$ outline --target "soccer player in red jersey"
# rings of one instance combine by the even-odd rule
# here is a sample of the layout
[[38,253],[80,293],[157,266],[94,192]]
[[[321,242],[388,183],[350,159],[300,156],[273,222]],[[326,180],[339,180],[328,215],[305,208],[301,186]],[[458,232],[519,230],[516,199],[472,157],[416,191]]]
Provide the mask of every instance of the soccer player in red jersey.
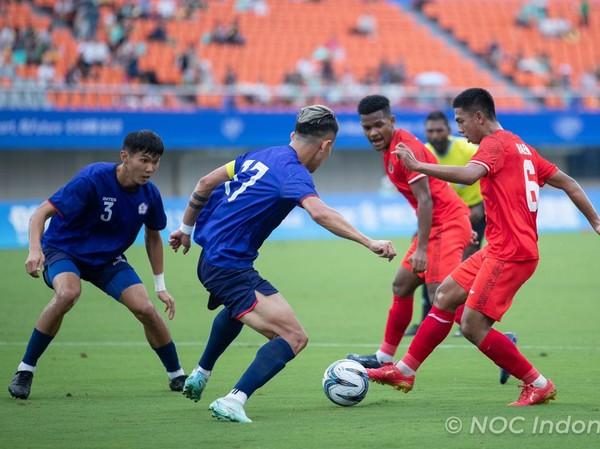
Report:
[[362,99],[358,106],[362,128],[374,149],[381,153],[386,174],[390,180],[416,211],[418,222],[418,232],[404,258],[393,282],[393,302],[388,314],[383,342],[375,355],[348,354],[348,358],[356,361],[368,368],[380,367],[382,363],[392,362],[399,343],[412,319],[414,290],[424,282],[432,298],[437,287],[461,261],[464,250],[471,243],[472,233],[469,217],[469,210],[448,183],[408,169],[392,152],[398,143],[409,147],[420,161],[437,164],[435,156],[411,133],[394,127],[395,119],[391,113],[389,99],[380,95],[371,95]]
[[493,98],[485,89],[473,88],[464,91],[454,99],[453,105],[460,132],[471,142],[480,144],[478,151],[465,167],[445,166],[421,162],[408,146],[399,144],[394,152],[410,170],[448,181],[469,185],[480,179],[487,221],[486,237],[489,244],[465,261],[446,278],[437,290],[432,309],[420,327],[406,354],[398,363],[367,371],[372,380],[389,385],[406,392],[412,390],[416,370],[449,333],[457,307],[466,304],[460,325],[463,335],[496,364],[523,382],[521,394],[511,406],[525,406],[545,403],[556,396],[556,389],[551,380],[547,379],[524,357],[507,337],[492,327],[510,307],[514,296],[520,287],[533,275],[538,263],[537,231],[536,222],[540,186],[547,184],[564,191],[587,219],[595,231],[600,234],[600,218],[582,189],[576,181],[540,156],[536,151],[517,136],[502,129],[496,118]]

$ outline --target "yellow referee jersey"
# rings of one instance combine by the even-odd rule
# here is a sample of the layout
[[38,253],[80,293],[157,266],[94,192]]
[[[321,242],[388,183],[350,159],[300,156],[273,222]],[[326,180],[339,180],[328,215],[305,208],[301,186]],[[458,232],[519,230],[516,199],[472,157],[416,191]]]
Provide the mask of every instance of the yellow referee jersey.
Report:
[[[440,164],[445,165],[451,165],[462,166],[466,165],[477,150],[477,146],[470,143],[464,138],[449,136],[450,144],[447,154],[441,157],[435,150],[433,146],[429,143],[425,145],[437,159]],[[460,197],[469,207],[477,204],[483,201],[480,191],[480,182],[478,181],[470,186],[453,183],[450,184]]]

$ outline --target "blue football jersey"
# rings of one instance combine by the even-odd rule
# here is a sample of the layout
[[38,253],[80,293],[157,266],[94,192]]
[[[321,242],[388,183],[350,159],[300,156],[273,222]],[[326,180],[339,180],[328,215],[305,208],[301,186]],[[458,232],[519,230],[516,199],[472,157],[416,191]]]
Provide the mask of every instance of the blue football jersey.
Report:
[[235,176],[214,190],[207,204],[197,218],[194,236],[194,240],[203,247],[203,256],[208,263],[225,268],[249,268],[258,255],[258,250],[264,241],[291,211],[297,205],[306,197],[317,194],[311,175],[305,166],[301,164],[294,149],[289,146],[276,146],[242,155],[235,160]]
[[118,182],[116,174],[117,163],[94,163],[84,168],[70,181],[47,200],[57,209],[42,239],[43,248],[51,247],[66,252],[84,263],[95,265],[100,265],[111,261],[122,254],[135,240],[143,224],[154,230],[164,229],[166,225],[166,216],[160,194],[156,186],[150,182],[130,191],[123,188]]

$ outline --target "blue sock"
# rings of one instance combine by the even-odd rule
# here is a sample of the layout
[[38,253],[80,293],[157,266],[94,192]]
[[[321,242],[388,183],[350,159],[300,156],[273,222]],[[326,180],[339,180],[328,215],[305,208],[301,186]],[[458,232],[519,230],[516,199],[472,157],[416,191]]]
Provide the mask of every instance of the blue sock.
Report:
[[46,349],[54,337],[50,335],[41,332],[34,328],[34,329],[28,343],[25,354],[23,358],[23,362],[27,364],[35,367],[39,358],[43,353]]
[[295,357],[295,355],[289,343],[280,337],[276,337],[268,342],[259,349],[254,360],[243,375],[234,388],[243,392],[249,397],[256,390],[261,387],[285,367],[286,363]]
[[217,360],[225,350],[234,340],[239,334],[243,327],[243,323],[238,320],[230,318],[227,308],[223,308],[214,319],[210,335],[205,349],[198,364],[205,370],[212,370]]
[[160,359],[165,368],[167,372],[173,372],[177,371],[181,368],[180,365],[175,345],[173,341],[172,341],[162,347],[158,348],[153,348],[156,353]]

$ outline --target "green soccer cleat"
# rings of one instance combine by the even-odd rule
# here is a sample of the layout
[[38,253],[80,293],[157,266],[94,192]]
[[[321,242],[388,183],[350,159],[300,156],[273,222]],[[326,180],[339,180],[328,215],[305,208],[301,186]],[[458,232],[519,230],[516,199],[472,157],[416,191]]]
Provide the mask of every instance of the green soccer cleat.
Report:
[[206,386],[208,379],[204,374],[199,371],[193,371],[185,381],[183,388],[183,395],[187,398],[194,400],[194,402],[198,402],[200,399],[203,391]]
[[238,401],[232,398],[223,397],[216,400],[210,404],[209,409],[212,413],[212,416],[220,420],[225,421],[244,423],[250,423],[253,421],[247,417],[243,405]]

